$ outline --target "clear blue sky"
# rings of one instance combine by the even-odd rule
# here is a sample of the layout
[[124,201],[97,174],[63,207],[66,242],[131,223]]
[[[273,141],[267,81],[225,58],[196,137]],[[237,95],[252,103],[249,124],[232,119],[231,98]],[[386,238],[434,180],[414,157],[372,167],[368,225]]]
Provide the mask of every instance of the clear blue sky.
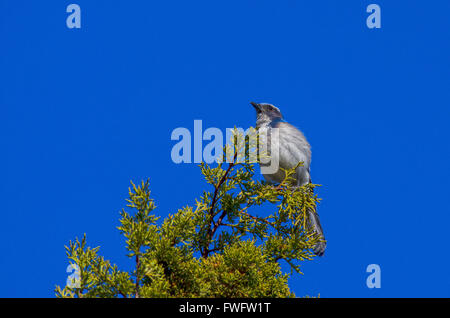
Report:
[[[117,229],[120,209],[124,206],[130,180],[138,181],[149,177],[158,214],[164,216],[187,204],[193,204],[205,186],[196,164],[174,164],[170,158],[172,130],[178,127],[193,128],[194,119],[202,119],[204,127],[247,127],[254,125],[255,115],[249,101],[270,102],[280,107],[287,120],[302,129],[312,145],[313,154],[312,171],[313,182],[322,184],[319,194],[323,199],[319,211],[329,246],[324,257],[303,265],[304,276],[296,275],[289,282],[296,295],[320,295],[324,297],[450,297],[449,215],[450,155],[449,145],[450,93],[450,1],[302,1],[298,0],[180,1],[38,1],[0,0],[0,150],[0,189],[1,211],[0,251],[0,297],[53,297],[54,285],[65,285],[67,261],[64,248],[68,241],[86,232],[90,246],[101,246],[101,253],[124,269],[132,267],[125,256],[124,241]],[[74,2],[82,8],[82,26],[80,30],[66,28],[66,6]],[[366,8],[371,2],[381,5],[382,29],[367,29]],[[366,288],[366,266],[379,263],[381,270],[381,289]]]

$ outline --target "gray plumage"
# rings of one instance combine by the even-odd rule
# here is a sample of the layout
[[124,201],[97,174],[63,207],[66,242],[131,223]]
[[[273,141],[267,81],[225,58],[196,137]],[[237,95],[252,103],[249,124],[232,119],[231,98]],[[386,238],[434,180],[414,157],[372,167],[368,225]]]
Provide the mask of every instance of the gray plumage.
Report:
[[[267,144],[272,145],[273,149],[279,149],[279,152],[270,152],[270,156],[271,160],[279,161],[279,168],[288,169],[294,168],[299,162],[303,162],[303,165],[298,167],[296,171],[296,182],[295,186],[302,186],[311,182],[310,172],[311,156],[310,146],[305,137],[301,131],[284,120],[279,109],[273,105],[264,103],[259,104],[251,102],[255,109],[257,115],[256,128],[267,130]],[[325,251],[326,245],[318,214],[312,210],[308,210],[308,222],[310,227],[321,237],[321,241],[313,249],[314,253],[319,256],[323,255]],[[283,170],[279,169],[274,173],[268,174],[263,174],[264,178],[271,183],[280,183],[285,177]],[[274,134],[274,128],[278,130],[278,134]],[[272,149],[268,145],[268,150]]]

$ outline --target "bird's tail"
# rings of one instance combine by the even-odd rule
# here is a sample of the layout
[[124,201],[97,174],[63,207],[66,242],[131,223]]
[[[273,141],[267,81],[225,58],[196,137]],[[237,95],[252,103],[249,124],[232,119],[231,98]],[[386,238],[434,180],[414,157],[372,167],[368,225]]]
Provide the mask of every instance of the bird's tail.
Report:
[[319,256],[323,256],[326,248],[326,242],[324,237],[323,230],[321,226],[319,216],[316,211],[312,209],[308,209],[308,224],[319,237],[320,241],[314,246],[313,251],[315,255]]

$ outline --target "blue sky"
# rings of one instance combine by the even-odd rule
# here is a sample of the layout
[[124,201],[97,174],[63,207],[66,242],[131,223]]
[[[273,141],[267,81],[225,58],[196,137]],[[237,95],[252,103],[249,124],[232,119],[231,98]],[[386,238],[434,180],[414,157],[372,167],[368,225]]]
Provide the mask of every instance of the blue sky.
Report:
[[[68,241],[86,233],[90,246],[101,246],[101,254],[125,269],[132,267],[125,256],[124,241],[117,229],[120,209],[124,206],[130,180],[150,179],[152,192],[158,207],[155,212],[164,216],[187,204],[193,204],[205,186],[196,164],[174,164],[171,160],[171,131],[177,127],[193,129],[194,119],[202,119],[204,128],[248,127],[254,125],[255,114],[248,101],[269,102],[279,106],[286,119],[303,130],[313,149],[312,181],[321,184],[319,212],[328,242],[325,257],[303,264],[303,275],[294,275],[288,283],[298,296],[319,294],[323,297],[450,297],[450,266],[448,226],[450,221],[449,185],[450,51],[450,1],[293,1],[244,0],[234,1],[75,1],[82,9],[82,29],[67,29],[66,24],[66,6],[72,2],[0,0],[0,150],[0,188],[1,210],[0,253],[0,297],[53,297],[54,285],[65,285],[67,261],[64,248]],[[382,29],[368,29],[366,8],[372,2],[381,6]],[[381,289],[369,289],[366,285],[366,266],[379,263],[381,270]]]

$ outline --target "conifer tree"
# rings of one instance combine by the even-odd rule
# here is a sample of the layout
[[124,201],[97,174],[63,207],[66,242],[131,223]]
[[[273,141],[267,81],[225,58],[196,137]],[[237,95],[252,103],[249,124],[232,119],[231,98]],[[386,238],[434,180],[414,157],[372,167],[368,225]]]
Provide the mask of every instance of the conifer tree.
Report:
[[[63,288],[57,286],[55,292],[57,297],[252,297],[294,297],[288,286],[288,277],[294,273],[300,273],[300,263],[305,260],[311,260],[315,257],[311,250],[320,238],[309,228],[307,208],[315,209],[319,200],[312,190],[318,185],[310,184],[300,187],[292,187],[291,182],[295,169],[286,171],[286,177],[281,184],[273,185],[255,179],[255,165],[247,160],[242,160],[242,153],[248,154],[248,139],[225,146],[224,153],[233,159],[217,164],[213,167],[204,163],[200,165],[201,172],[209,186],[197,200],[194,206],[186,206],[162,220],[157,216],[155,203],[151,196],[149,179],[138,184],[131,183],[126,208],[121,211],[119,231],[124,236],[129,258],[133,259],[135,269],[131,272],[123,271],[99,254],[99,247],[92,248],[87,245],[86,236],[69,243],[66,249],[69,262],[77,268],[77,279]],[[285,262],[291,270],[282,272],[281,262]]]

